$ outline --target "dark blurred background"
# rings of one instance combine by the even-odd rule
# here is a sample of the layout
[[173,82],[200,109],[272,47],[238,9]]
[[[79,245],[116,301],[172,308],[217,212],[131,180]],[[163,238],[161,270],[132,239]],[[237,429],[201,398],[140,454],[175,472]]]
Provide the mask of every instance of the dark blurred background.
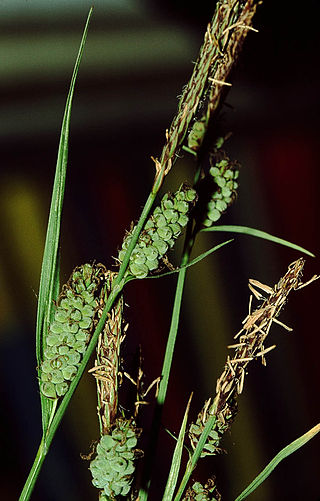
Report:
[[[72,114],[68,171],[61,239],[62,281],[66,280],[76,265],[95,259],[114,269],[114,259],[126,229],[138,216],[150,189],[155,168],[149,156],[159,156],[182,86],[187,82],[216,2],[203,1],[188,5],[180,0],[66,0],[0,0],[0,102],[1,182],[0,186],[1,228],[0,285],[1,470],[0,499],[17,500],[40,441],[40,409],[35,367],[34,338],[38,284],[62,116],[71,73],[90,3],[96,4],[77,83]],[[253,226],[295,242],[318,254],[319,244],[319,146],[319,2],[310,0],[302,4],[269,0],[259,7],[254,24],[260,34],[249,33],[219,124],[222,130],[233,134],[227,145],[230,156],[242,163],[238,200],[220,223]],[[202,461],[194,477],[203,481],[213,473],[225,500],[233,500],[276,453],[319,421],[319,335],[317,321],[319,283],[293,294],[280,320],[295,328],[292,334],[274,325],[268,345],[277,344],[277,348],[268,356],[266,369],[257,363],[249,369],[244,394],[239,400],[239,415],[224,443],[227,454]],[[272,286],[301,253],[250,237],[236,236],[234,242],[189,271],[184,298],[183,312],[163,425],[177,434],[190,391],[194,391],[191,415],[195,418],[205,399],[212,395],[230,344],[248,310],[247,280],[252,277]],[[73,501],[98,499],[81,453],[88,453],[91,441],[98,437],[94,380],[87,375],[81,382],[48,455],[32,499],[44,501]],[[173,276],[162,279],[130,283],[126,290],[126,318],[130,324],[126,344],[126,366],[132,371],[139,343],[142,347],[147,384],[160,374],[176,280]],[[318,437],[283,462],[259,490],[251,496],[251,500],[320,500]],[[174,442],[163,429],[151,501],[161,499]],[[178,162],[166,180],[164,190],[176,190],[183,180],[192,179],[193,165],[187,156]],[[202,234],[196,246],[194,256],[225,239],[224,234]],[[320,259],[307,258],[305,278],[320,272]],[[144,413],[147,431],[152,411],[151,405]]]

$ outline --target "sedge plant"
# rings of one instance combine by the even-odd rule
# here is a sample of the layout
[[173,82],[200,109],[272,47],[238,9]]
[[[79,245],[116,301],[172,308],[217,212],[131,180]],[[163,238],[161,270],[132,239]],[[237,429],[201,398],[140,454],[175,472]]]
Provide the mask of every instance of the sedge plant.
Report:
[[[120,243],[116,259],[117,271],[110,271],[104,264],[95,262],[76,265],[67,283],[59,286],[59,255],[61,219],[68,155],[68,144],[72,99],[92,13],[92,8],[88,16],[71,80],[62,126],[40,281],[36,333],[36,353],[42,417],[42,437],[36,457],[20,496],[20,501],[29,500],[43,463],[68,405],[94,351],[96,360],[93,368],[89,370],[97,384],[97,409],[100,434],[90,456],[91,479],[99,500],[147,500],[154,472],[154,461],[178,331],[183,291],[188,268],[230,243],[231,238],[221,242],[192,260],[191,253],[198,234],[202,232],[219,232],[249,235],[283,245],[310,256],[314,255],[300,246],[256,229],[243,226],[219,225],[220,219],[237,197],[240,166],[226,151],[228,137],[214,137],[212,129],[230,84],[233,69],[248,33],[255,30],[253,20],[259,2],[252,0],[219,0],[205,34],[203,43],[189,81],[183,90],[175,117],[166,132],[166,141],[159,157],[152,158],[155,170],[154,180],[139,219],[130,226]],[[274,322],[288,328],[277,319],[290,294],[319,277],[315,276],[305,283],[301,282],[304,258],[298,257],[273,287],[251,279],[249,286],[258,303],[254,309],[250,302],[249,312],[229,348],[233,350],[226,360],[216,386],[216,394],[208,396],[194,423],[188,422],[192,398],[188,401],[172,457],[167,482],[161,494],[163,501],[220,500],[221,494],[213,477],[203,483],[192,479],[197,464],[204,456],[220,454],[223,435],[230,429],[238,410],[238,398],[244,390],[248,368],[256,359],[266,363],[266,355],[275,347],[264,345]],[[130,281],[162,277],[169,274],[178,274],[170,326],[161,374],[155,376],[152,386],[157,389],[152,423],[145,450],[140,450],[139,439],[143,432],[141,413],[149,389],[143,390],[141,367],[136,379],[126,373],[123,341],[130,333],[123,316],[125,285]],[[261,473],[236,499],[244,499],[265,480],[280,461],[310,440],[320,429],[319,424],[280,451]],[[194,162],[194,177],[175,186],[158,200],[159,191],[180,154],[190,155]],[[130,409],[123,407],[119,391],[124,376],[130,379],[136,390],[136,397]],[[170,251],[183,234],[184,242],[179,268],[173,268],[169,260]],[[184,464],[183,449],[188,449],[188,461]]]

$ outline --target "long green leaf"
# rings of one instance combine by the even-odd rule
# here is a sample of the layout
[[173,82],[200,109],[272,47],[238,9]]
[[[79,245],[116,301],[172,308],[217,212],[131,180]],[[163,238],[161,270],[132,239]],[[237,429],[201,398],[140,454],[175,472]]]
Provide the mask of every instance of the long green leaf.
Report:
[[298,245],[285,240],[265,232],[254,228],[244,226],[232,225],[220,225],[218,226],[213,226],[209,228],[206,228],[200,231],[223,232],[227,232],[238,233],[252,236],[256,237],[289,247],[293,249],[304,253],[312,257],[315,257],[315,255],[309,251]]
[[[233,241],[233,239],[230,239],[217,245],[206,251],[195,258],[185,265],[177,268],[168,272],[163,273],[158,275],[145,277],[147,278],[145,279],[151,279],[160,278],[177,273],[184,269],[188,268],[196,264],[208,256],[222,247]],[[127,283],[133,280],[138,280],[134,277],[128,277],[125,283]]]
[[[45,338],[52,315],[53,301],[57,298],[59,290],[59,267],[58,250],[60,235],[61,218],[64,194],[68,153],[68,146],[70,119],[74,89],[87,35],[89,23],[93,9],[91,8],[88,15],[73,72],[65,107],[60,136],[55,175],[44,252],[41,271],[37,314],[36,333],[36,355],[38,368],[40,368]],[[43,437],[36,457],[19,499],[21,501],[27,501],[30,497],[44,460],[48,450],[48,445],[45,440],[47,431],[55,412],[56,402],[46,398],[40,392],[43,433]]]
[[317,434],[320,430],[320,422],[306,433],[282,449],[263,470],[250,484],[236,499],[235,501],[241,501],[248,497],[272,472],[279,463],[285,458],[300,448],[304,445]]
[[176,486],[181,463],[182,453],[184,445],[184,440],[187,422],[192,396],[192,393],[187,404],[187,405],[177,441],[172,459],[171,466],[165,490],[162,501],[171,501],[173,497],[174,491]]
[[[88,15],[73,72],[65,107],[60,136],[55,175],[44,251],[41,271],[36,328],[36,348],[37,366],[40,367],[45,343],[45,338],[52,316],[53,302],[56,298],[59,287],[59,275],[57,267],[58,257],[58,248],[60,236],[61,219],[65,186],[68,155],[68,147],[70,120],[73,94],[76,80],[85,44],[89,23],[93,9],[91,8]],[[42,420],[43,430],[44,434],[48,425],[53,405],[52,401],[41,395]]]

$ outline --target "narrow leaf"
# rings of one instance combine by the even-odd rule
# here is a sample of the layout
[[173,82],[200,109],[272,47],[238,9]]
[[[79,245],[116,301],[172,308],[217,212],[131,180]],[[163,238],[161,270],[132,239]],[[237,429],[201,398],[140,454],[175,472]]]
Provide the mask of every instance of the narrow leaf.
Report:
[[[233,241],[233,239],[230,239],[226,241],[213,247],[207,251],[198,256],[185,265],[177,268],[168,272],[163,273],[158,275],[145,277],[147,278],[145,279],[151,279],[160,278],[177,273],[184,269],[188,268],[196,264],[208,256],[222,247]],[[136,280],[136,278],[131,276],[126,279],[126,283],[127,283],[133,280]]]
[[187,422],[188,415],[192,397],[191,393],[186,409],[175,448],[173,456],[170,470],[164,494],[162,501],[171,501],[173,497],[174,491],[176,486],[181,463],[182,453],[184,445],[184,440]]
[[187,464],[184,475],[179,486],[177,493],[173,501],[180,501],[183,494],[189,481],[193,471],[195,468],[200,457],[209,435],[216,421],[216,415],[211,415],[208,420],[202,433],[200,437],[197,445],[192,455]]
[[264,469],[250,484],[236,499],[235,501],[241,501],[248,497],[272,472],[279,463],[285,458],[297,450],[304,445],[317,434],[320,430],[320,423],[319,423],[303,435],[281,450]]
[[[57,257],[60,234],[61,218],[64,194],[68,153],[68,146],[70,119],[73,94],[78,71],[87,35],[88,27],[93,8],[91,8],[88,15],[81,42],[74,68],[66,103],[61,130],[53,189],[43,258],[40,281],[36,328],[36,348],[37,366],[40,367],[45,339],[45,335],[47,331],[52,315],[53,301],[57,295],[57,291],[59,287],[58,282]],[[48,420],[51,412],[52,402],[41,395],[42,419],[44,432],[48,424]]]
[[195,258],[189,262],[186,266],[187,267],[193,266],[195,264],[199,262],[203,259],[207,257],[211,254],[219,249],[224,246],[232,242],[233,240],[234,239],[230,239],[218,245],[217,245],[205,252]]
[[209,228],[206,228],[200,231],[228,232],[237,233],[254,236],[266,240],[268,240],[281,245],[286,246],[304,253],[312,257],[315,257],[315,255],[309,251],[298,245],[272,235],[263,231],[257,229],[244,226],[232,225],[220,225],[218,226],[213,226]]

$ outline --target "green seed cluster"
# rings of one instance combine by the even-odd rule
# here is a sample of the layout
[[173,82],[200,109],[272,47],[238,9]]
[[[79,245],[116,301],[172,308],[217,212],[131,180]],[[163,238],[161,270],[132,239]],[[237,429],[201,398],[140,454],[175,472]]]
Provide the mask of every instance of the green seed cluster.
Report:
[[[209,480],[207,484],[204,486],[199,482],[195,482],[192,486],[187,492],[185,497],[183,501],[217,501],[221,499],[220,495],[217,491],[213,481]],[[216,493],[217,497],[214,496]]]
[[188,136],[188,147],[192,150],[197,151],[200,147],[203,141],[205,133],[206,133],[206,127],[205,120],[203,119],[201,120],[195,121],[190,132]]
[[[175,194],[165,194],[161,201],[160,205],[155,208],[153,213],[147,222],[130,257],[129,268],[131,274],[137,278],[145,278],[149,272],[158,269],[159,265],[159,261],[174,244],[177,239],[188,222],[190,210],[197,196],[196,191],[186,185],[183,185]],[[122,262],[132,237],[131,231],[124,240],[118,258],[120,262]]]
[[48,334],[46,338],[46,344],[40,374],[40,390],[46,397],[55,399],[64,395],[68,390],[71,380],[75,377],[83,355],[90,339],[91,332],[94,322],[94,317],[98,304],[98,297],[105,274],[105,269],[103,265],[94,265],[86,264],[75,269],[68,282],[63,288],[59,298],[53,321],[51,322]]
[[[215,430],[212,429],[208,437],[205,445],[201,454],[201,457],[204,457],[208,455],[214,455],[220,452],[219,445],[221,438],[221,434]],[[204,427],[199,418],[198,419],[196,424],[191,424],[189,430],[189,437],[193,448],[195,448],[203,431]]]
[[[216,419],[215,423],[208,437],[201,454],[201,458],[209,455],[214,455],[221,453],[222,449],[219,446],[223,435],[229,428],[234,415],[234,410],[230,407],[227,412],[224,413],[223,419]],[[196,422],[190,425],[188,433],[192,448],[195,449],[202,433],[207,423],[209,415],[208,412],[212,415],[212,408],[208,408],[208,402],[205,402],[204,407],[198,415]]]
[[213,179],[217,188],[212,195],[207,207],[207,212],[203,224],[205,227],[209,227],[220,219],[222,214],[233,202],[238,185],[237,180],[239,175],[239,171],[236,167],[236,165],[226,158],[224,158],[211,167],[209,172]]
[[118,419],[115,426],[110,434],[103,435],[96,449],[97,455],[94,460],[90,462],[90,468],[93,478],[92,482],[95,487],[102,489],[101,498],[112,499],[116,496],[124,496],[128,494],[130,490],[134,471],[135,447],[137,443],[137,435],[133,421],[122,419]]

